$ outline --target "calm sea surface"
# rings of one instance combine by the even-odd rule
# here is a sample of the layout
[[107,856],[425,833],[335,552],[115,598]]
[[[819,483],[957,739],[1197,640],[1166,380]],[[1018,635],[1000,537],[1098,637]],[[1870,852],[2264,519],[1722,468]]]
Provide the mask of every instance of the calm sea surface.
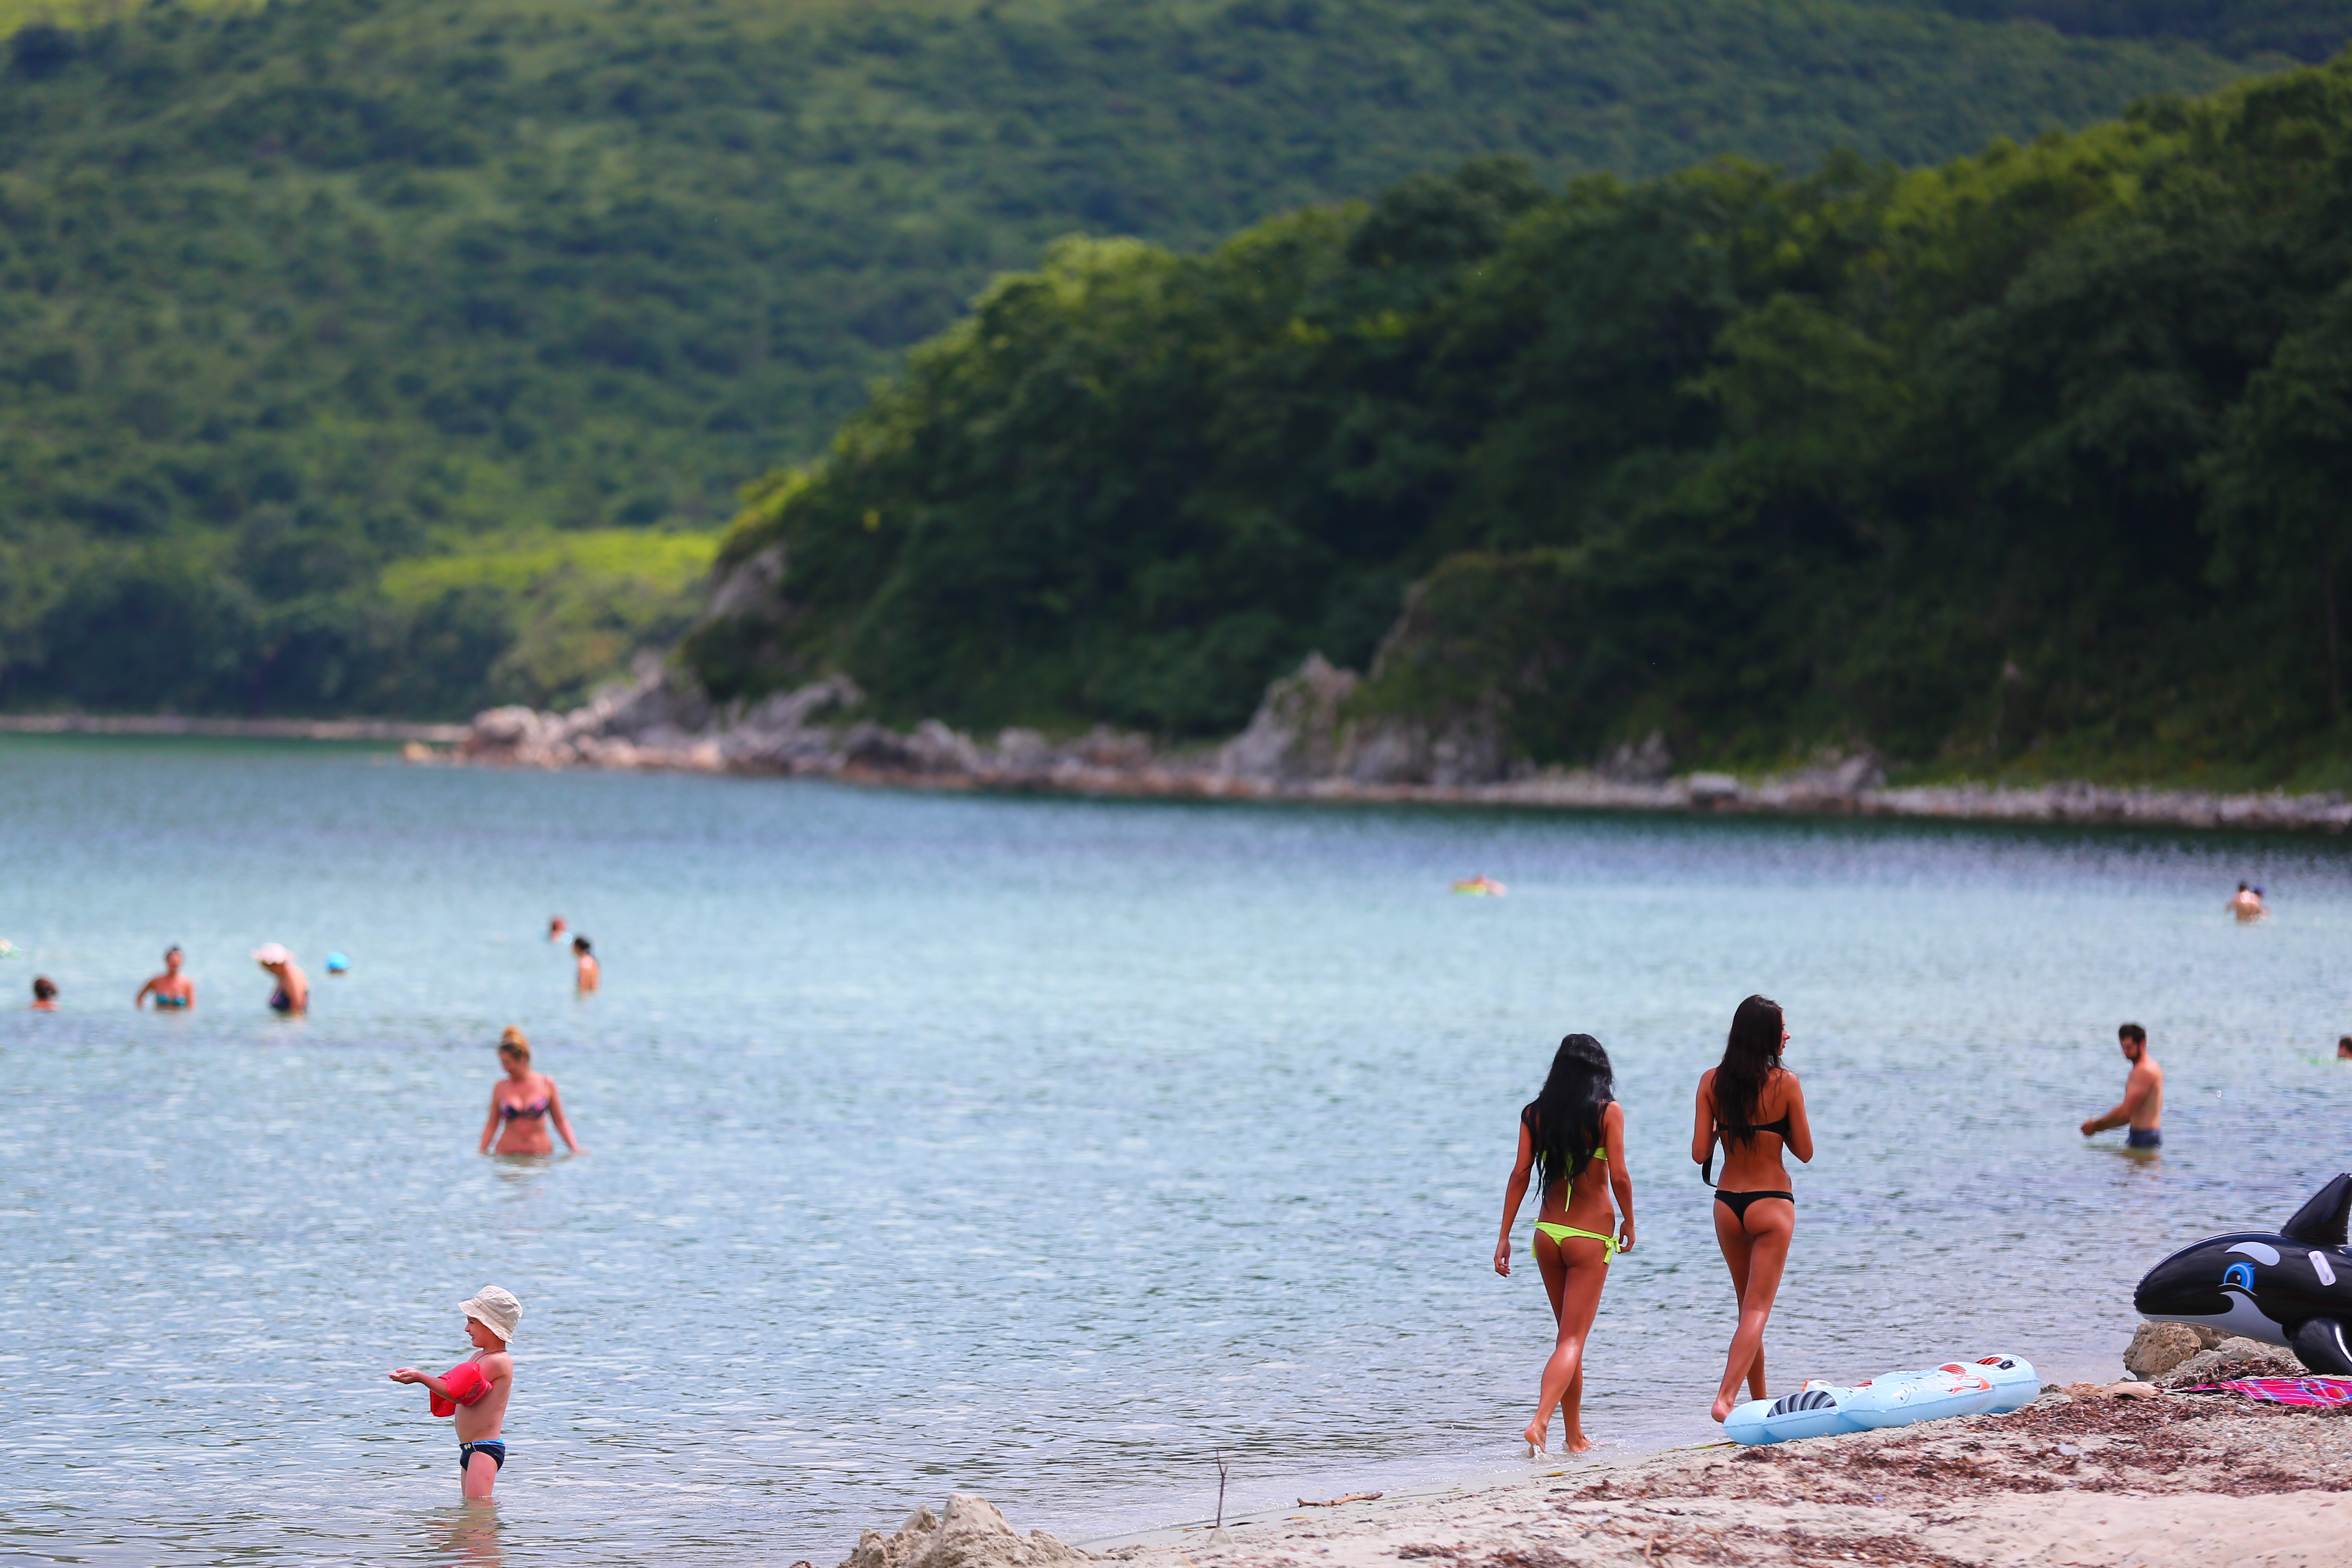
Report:
[[[2278,1222],[2352,1154],[2352,1066],[2329,1059],[2352,1018],[2352,848],[2327,842],[1791,823],[959,798],[753,780],[418,770],[356,748],[11,738],[0,758],[0,1561],[163,1563],[833,1563],[862,1528],[964,1489],[1076,1538],[1206,1514],[1222,1450],[1243,1503],[1461,1474],[1510,1458],[1551,1329],[1532,1266],[1498,1279],[1488,1262],[1517,1115],[1565,1030],[1597,1033],[1618,1063],[1642,1243],[1612,1270],[1589,1361],[1589,1426],[1633,1447],[1702,1439],[1733,1304],[1687,1145],[1692,1089],[1746,993],[1783,1001],[1820,1141],[1768,1350],[1777,1377],[1849,1376],[1995,1348],[2029,1354],[2052,1376],[2113,1372],[2137,1276],[2166,1249],[2217,1229]],[[453,1303],[492,1281],[527,1302],[496,1516],[457,1508],[454,1436],[387,1368],[448,1365],[467,1349]],[[505,1024],[527,1030],[591,1152],[579,1160],[493,1161],[474,1152]],[[2165,1152],[2142,1164],[2074,1130],[2121,1091],[2115,1025],[2142,1020],[2168,1074]],[[275,1020],[248,950],[274,939],[298,952],[317,986],[310,1019]],[[129,998],[176,941],[202,992],[193,1017],[134,1015]],[[542,929],[557,910],[596,942],[606,990],[583,1004]],[[2267,884],[2274,919],[2239,930],[2221,908],[2240,875]],[[1507,900],[1452,897],[1448,881],[1481,870],[1509,884]],[[21,1011],[35,972],[61,983],[58,1015]]]

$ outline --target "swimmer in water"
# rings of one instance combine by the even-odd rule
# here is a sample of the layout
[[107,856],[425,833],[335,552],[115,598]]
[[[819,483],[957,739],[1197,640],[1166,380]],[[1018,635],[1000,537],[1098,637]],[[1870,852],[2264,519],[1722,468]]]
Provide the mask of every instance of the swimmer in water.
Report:
[[555,1152],[548,1129],[551,1122],[572,1154],[584,1152],[569,1124],[554,1079],[532,1069],[530,1045],[520,1030],[509,1026],[503,1033],[498,1053],[507,1076],[494,1086],[478,1151],[506,1155],[548,1155]]
[[2163,1144],[2160,1126],[2163,1093],[2163,1071],[2147,1049],[2146,1031],[2136,1023],[2125,1023],[2118,1029],[2119,1050],[2131,1065],[2123,1100],[2106,1114],[2084,1121],[2078,1130],[2085,1137],[2128,1122],[2126,1149],[2154,1151]]
[[134,1009],[152,995],[157,1012],[183,1012],[192,1010],[195,1003],[195,984],[183,973],[184,956],[181,948],[175,945],[167,949],[163,957],[163,972],[148,980],[134,997]]
[[309,994],[308,978],[295,962],[293,954],[282,945],[273,942],[254,951],[253,959],[278,983],[268,1004],[271,1010],[290,1016],[306,1015]]
[[2263,920],[2267,915],[2261,889],[2252,888],[2245,882],[2240,881],[2236,892],[2225,906],[2235,917],[2240,923],[2250,923]]
[[58,989],[55,983],[47,976],[37,976],[32,983],[33,1000],[30,1010],[55,1012]]
[[582,994],[593,993],[600,987],[600,965],[592,953],[590,941],[583,935],[574,937],[572,946],[575,958],[576,984],[577,991]]
[[1712,1208],[1716,1234],[1733,1279],[1740,1314],[1710,1416],[1721,1423],[1732,1410],[1742,1381],[1748,1383],[1750,1399],[1767,1398],[1763,1336],[1791,1246],[1795,1214],[1791,1184],[1781,1160],[1784,1151],[1809,1163],[1814,1148],[1801,1088],[1795,1074],[1781,1064],[1789,1036],[1780,1005],[1760,995],[1750,995],[1737,1009],[1720,1064],[1703,1075],[1698,1086],[1691,1155],[1706,1174],[1719,1140],[1726,1163]]
[[489,1500],[508,1454],[501,1426],[514,1385],[514,1365],[509,1351],[523,1306],[509,1291],[489,1285],[472,1299],[459,1304],[474,1351],[468,1358],[437,1377],[404,1366],[387,1374],[395,1383],[425,1385],[431,1398],[434,1415],[455,1415],[463,1498],[469,1500]]
[[549,925],[546,939],[550,943],[561,941],[569,929],[565,918],[559,914],[551,917]]
[[2339,1037],[2336,1055],[2340,1059],[2352,1059],[2352,1035]]
[[1546,1450],[1552,1412],[1559,1408],[1565,1426],[1565,1451],[1578,1454],[1594,1446],[1581,1429],[1582,1357],[1612,1260],[1634,1244],[1631,1181],[1624,1152],[1624,1112],[1614,1100],[1612,1070],[1605,1051],[1592,1036],[1573,1033],[1561,1041],[1541,1091],[1520,1113],[1517,1159],[1507,1184],[1503,1219],[1493,1264],[1499,1276],[1510,1274],[1511,1232],[1533,1170],[1540,1197],[1533,1251],[1556,1319],[1557,1342],[1540,1374],[1538,1411],[1522,1434],[1532,1457]]

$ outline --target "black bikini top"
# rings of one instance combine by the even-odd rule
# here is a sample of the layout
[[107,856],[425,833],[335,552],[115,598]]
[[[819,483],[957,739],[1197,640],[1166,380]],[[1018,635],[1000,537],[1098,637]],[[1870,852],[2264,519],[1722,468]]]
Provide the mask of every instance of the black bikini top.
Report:
[[538,1119],[544,1116],[549,1109],[549,1102],[543,1100],[528,1106],[522,1106],[510,1103],[501,1104],[501,1117],[507,1121],[521,1118]]
[[[1791,1130],[1791,1114],[1785,1114],[1772,1122],[1738,1130],[1718,1122],[1718,1131],[1727,1148],[1736,1137],[1743,1142],[1750,1141],[1755,1134],[1769,1132],[1787,1140]],[[1711,1147],[1702,1165],[1703,1181],[1713,1186],[1712,1166],[1714,1151]]]

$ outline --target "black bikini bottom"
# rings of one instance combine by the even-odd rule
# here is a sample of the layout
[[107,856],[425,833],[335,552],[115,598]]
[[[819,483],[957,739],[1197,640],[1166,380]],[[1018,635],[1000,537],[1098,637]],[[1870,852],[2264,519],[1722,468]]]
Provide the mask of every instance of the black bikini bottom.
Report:
[[1793,1205],[1793,1193],[1784,1191],[1718,1192],[1715,1195],[1715,1201],[1723,1204],[1731,1210],[1737,1219],[1744,1220],[1746,1210],[1755,1202],[1767,1199],[1778,1199],[1789,1201]]
[[480,1442],[459,1444],[459,1462],[461,1472],[467,1469],[474,1454],[478,1452],[492,1457],[496,1470],[502,1471],[506,1457],[506,1447],[502,1440],[488,1440]]

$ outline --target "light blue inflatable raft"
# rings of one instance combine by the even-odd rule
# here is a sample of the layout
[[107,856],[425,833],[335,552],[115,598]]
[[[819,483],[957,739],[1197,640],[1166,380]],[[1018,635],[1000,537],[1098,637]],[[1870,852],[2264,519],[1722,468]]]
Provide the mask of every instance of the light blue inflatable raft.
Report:
[[2020,1356],[1994,1355],[1969,1362],[1885,1374],[1850,1387],[1813,1380],[1797,1392],[1771,1400],[1748,1402],[1733,1410],[1724,1423],[1725,1435],[1733,1441],[1750,1446],[1900,1426],[1958,1415],[2013,1411],[2031,1402],[2040,1391],[2039,1376],[2032,1363]]

